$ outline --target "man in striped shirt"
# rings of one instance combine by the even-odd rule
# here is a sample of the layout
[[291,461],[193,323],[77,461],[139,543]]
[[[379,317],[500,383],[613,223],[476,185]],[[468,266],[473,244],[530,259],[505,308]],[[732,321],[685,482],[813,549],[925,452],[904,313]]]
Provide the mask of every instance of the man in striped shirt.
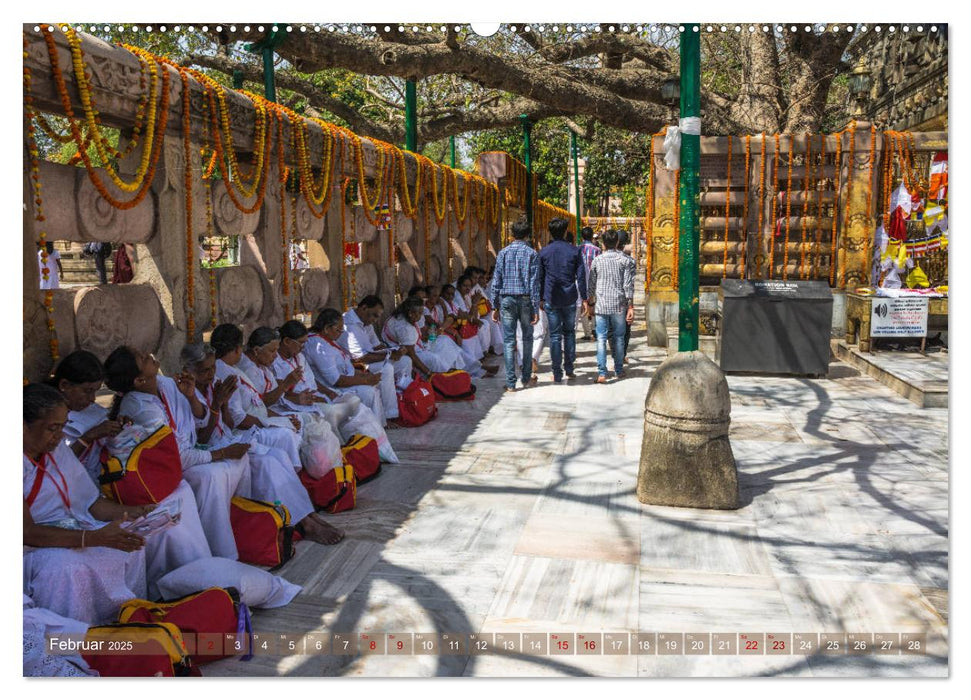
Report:
[[531,232],[525,217],[514,222],[511,228],[514,241],[500,251],[496,259],[492,285],[493,319],[502,323],[505,368],[506,372],[507,392],[515,391],[516,337],[517,324],[522,331],[522,381],[524,387],[536,385],[538,379],[532,372],[533,327],[538,321],[540,291],[538,282],[539,264],[538,254],[528,244]]
[[[592,263],[595,258],[601,254],[601,250],[593,241],[594,233],[592,227],[583,227],[581,230],[581,235],[583,242],[579,249],[585,268],[585,282],[589,290],[589,276]],[[593,329],[593,323],[591,318],[586,311],[578,301],[577,308],[577,319],[582,325],[584,333],[583,339],[588,340],[591,336]]]
[[617,250],[619,238],[617,230],[610,229],[603,234],[603,241],[606,251],[595,259],[591,267],[588,292],[595,301],[594,308],[596,320],[598,383],[607,383],[607,337],[610,330],[615,374],[618,379],[623,378],[624,340],[626,324],[633,321],[634,313],[633,305],[635,266],[633,259]]

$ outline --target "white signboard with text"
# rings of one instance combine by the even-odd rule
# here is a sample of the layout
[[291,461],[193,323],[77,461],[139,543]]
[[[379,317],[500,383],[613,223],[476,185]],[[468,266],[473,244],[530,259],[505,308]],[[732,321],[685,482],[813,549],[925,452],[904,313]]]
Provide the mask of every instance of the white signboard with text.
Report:
[[909,297],[889,298],[877,297],[872,300],[870,337],[925,337],[927,333],[928,311],[928,297]]

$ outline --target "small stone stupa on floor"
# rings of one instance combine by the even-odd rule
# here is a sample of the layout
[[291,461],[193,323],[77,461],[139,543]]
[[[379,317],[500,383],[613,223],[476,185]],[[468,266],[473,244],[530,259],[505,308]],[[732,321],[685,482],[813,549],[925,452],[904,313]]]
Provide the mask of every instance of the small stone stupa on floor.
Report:
[[735,509],[739,507],[737,470],[728,435],[731,409],[728,385],[723,371],[700,351],[679,352],[662,363],[653,376],[646,400],[644,432],[636,494],[640,502],[647,504],[708,509]]

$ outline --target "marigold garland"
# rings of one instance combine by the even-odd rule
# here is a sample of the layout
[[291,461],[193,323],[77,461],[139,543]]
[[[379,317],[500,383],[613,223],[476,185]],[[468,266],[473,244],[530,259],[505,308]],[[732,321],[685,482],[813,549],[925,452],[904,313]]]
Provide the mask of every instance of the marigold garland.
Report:
[[727,173],[725,197],[726,198],[725,207],[724,244],[723,251],[723,279],[727,276],[728,262],[729,216],[730,212],[732,181],[731,183],[732,167],[732,154],[733,138],[729,135],[727,139],[728,144],[727,161]]
[[649,293],[653,258],[653,226],[655,206],[656,178],[656,170],[654,154],[654,138],[666,131],[666,127],[659,132],[649,137],[649,181],[646,192],[646,207],[645,228],[646,234],[645,257],[645,279],[644,286],[645,294]]
[[[853,173],[854,168],[856,120],[853,120],[849,127],[849,134],[850,142],[849,147],[847,187],[845,207],[844,227],[848,227],[850,218],[850,208],[852,187],[854,178]],[[844,289],[846,274],[846,251],[845,234],[839,248],[840,254],[839,266],[840,270],[840,282],[839,287]]]
[[791,192],[793,163],[794,153],[794,143],[795,139],[794,135],[789,135],[790,148],[789,149],[787,182],[785,196],[786,194],[786,212],[785,219],[784,252],[782,274],[783,281],[788,279],[788,267],[791,214],[792,190]]
[[[34,124],[34,120],[37,113],[33,107],[34,101],[32,95],[32,76],[27,65],[28,45],[26,35],[23,36],[23,56],[24,60],[23,77],[24,101],[24,118],[26,127],[30,174],[30,184],[33,191],[35,209],[34,218],[37,224],[41,264],[41,277],[45,282],[50,277],[49,258],[46,247],[45,217],[43,213],[42,188],[39,173],[39,155]],[[47,316],[47,326],[49,333],[49,346],[52,362],[57,363],[59,356],[59,348],[54,319],[53,290],[45,290],[43,305]]]
[[285,145],[283,119],[275,119],[277,132],[278,181],[280,192],[280,226],[282,253],[283,257],[281,290],[284,304],[284,315],[286,321],[291,319],[291,306],[289,274],[289,247],[286,208],[287,199],[286,186],[289,173],[285,163],[284,144]]
[[766,134],[762,131],[761,138],[761,154],[760,159],[759,192],[758,223],[757,232],[758,247],[759,255],[763,257],[759,264],[759,268],[757,274],[759,278],[763,278],[764,249],[764,230],[763,230],[765,207],[765,175],[767,155],[766,150]]
[[866,199],[866,230],[864,246],[864,252],[868,255],[862,260],[864,279],[869,275],[869,258],[870,248],[872,244],[873,230],[872,204],[873,182],[876,136],[876,126],[871,124],[870,129],[871,133],[870,146],[868,160],[868,169]]
[[191,126],[189,79],[187,72],[184,68],[180,67],[179,72],[182,88],[182,127],[183,133],[185,224],[186,258],[186,290],[187,320],[186,331],[188,344],[194,342],[195,331],[194,304],[195,300],[194,287],[194,273],[196,253],[196,246],[193,234],[193,194]]
[[740,271],[739,278],[745,279],[747,259],[748,223],[748,210],[749,204],[748,197],[749,195],[751,136],[746,134],[745,141],[745,154],[743,204],[743,225],[741,235]]
[[813,167],[812,163],[811,134],[806,131],[805,138],[805,145],[804,168],[803,210],[801,220],[801,237],[800,242],[798,275],[799,279],[805,279],[806,235],[806,221],[808,216],[809,208],[810,190],[809,185],[811,173]]
[[349,297],[348,278],[347,274],[350,264],[347,259],[346,216],[346,194],[348,186],[351,181],[347,178],[343,178],[341,185],[340,210],[341,218],[341,260],[342,282],[342,291],[343,309],[347,309]]
[[778,173],[781,147],[780,140],[780,134],[774,134],[775,144],[775,156],[771,181],[772,187],[772,213],[771,217],[772,227],[772,233],[770,237],[769,256],[769,265],[768,276],[770,280],[775,273],[774,264],[774,258],[776,243],[776,236],[775,232],[778,225],[777,210]]
[[[130,200],[122,201],[115,198],[108,190],[90,159],[73,110],[71,99],[59,61],[57,46],[52,32],[48,30],[48,25],[42,25],[42,31],[48,50],[52,72],[64,113],[90,180],[99,193],[111,206],[123,210],[131,209],[139,204],[148,193],[158,162],[168,118],[169,92],[169,73],[164,67],[161,69],[162,79],[160,104],[157,110],[154,103],[150,103],[148,122],[154,125],[154,129],[146,129],[146,140],[143,150],[148,149],[149,139],[151,140],[151,150],[148,159],[147,171],[141,179],[139,188]],[[149,60],[149,65],[153,66],[154,58]],[[152,136],[148,137],[148,131],[152,131]],[[110,176],[112,168],[107,168]]]
[[[437,223],[440,227],[446,219],[448,192],[448,177],[443,167],[433,163],[434,167],[429,169],[429,175],[432,181],[432,195],[434,206],[434,215]],[[441,195],[439,193],[438,181],[436,175],[436,171],[441,172],[442,176]]]
[[839,215],[839,209],[840,195],[842,187],[842,139],[844,132],[841,131],[836,134],[835,175],[832,211],[832,225],[829,255],[830,269],[829,281],[832,288],[835,280],[836,260],[837,226]]
[[819,265],[819,261],[822,233],[823,203],[822,205],[822,188],[820,180],[825,178],[823,174],[822,179],[820,173],[825,168],[826,156],[826,136],[822,134],[818,167],[816,171],[815,187],[816,191],[816,222],[815,239],[810,277],[815,280],[818,275]]
[[678,290],[679,286],[679,261],[680,229],[680,177],[681,169],[675,170],[674,207],[674,230],[673,253],[672,286],[673,290]]

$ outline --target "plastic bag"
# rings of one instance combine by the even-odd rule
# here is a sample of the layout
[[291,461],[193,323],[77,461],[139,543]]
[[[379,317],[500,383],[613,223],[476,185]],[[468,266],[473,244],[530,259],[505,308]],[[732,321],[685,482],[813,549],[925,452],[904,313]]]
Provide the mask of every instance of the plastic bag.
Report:
[[374,439],[378,446],[379,456],[383,462],[396,464],[400,461],[391,446],[386,433],[370,409],[362,404],[350,419],[344,422],[340,427],[340,432],[343,443],[349,441],[353,435],[358,434],[365,435]]
[[320,478],[326,474],[332,469],[342,465],[341,442],[328,423],[322,416],[308,413],[302,416],[303,422],[299,451],[302,465],[313,478]]

